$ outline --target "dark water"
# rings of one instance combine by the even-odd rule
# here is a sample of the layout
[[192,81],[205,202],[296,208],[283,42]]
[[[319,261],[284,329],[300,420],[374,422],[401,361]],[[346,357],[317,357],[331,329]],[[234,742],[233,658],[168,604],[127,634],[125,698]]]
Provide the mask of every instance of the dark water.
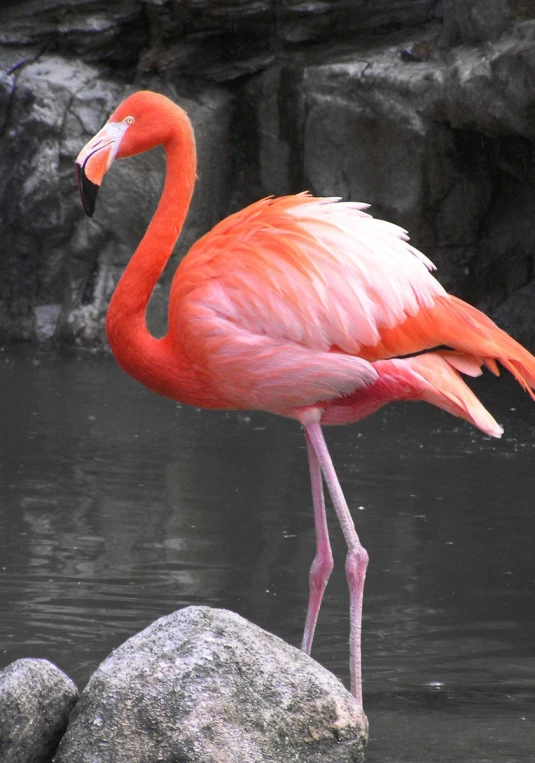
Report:
[[[47,657],[66,671],[81,686],[110,650],[160,616],[191,603],[228,607],[298,646],[306,607],[308,569],[315,547],[304,440],[296,424],[267,415],[202,412],[159,399],[123,375],[111,359],[86,355],[47,355],[16,348],[0,355],[1,400],[0,551],[0,667],[22,656]],[[371,732],[369,763],[434,762],[514,763],[535,760],[535,406],[509,379],[477,381],[481,396],[507,430],[502,441],[492,440],[446,414],[420,404],[392,406],[360,425],[328,430],[328,439],[356,524],[371,559],[366,588],[364,632],[364,691]],[[325,596],[313,656],[347,683],[347,598],[343,573],[344,545],[333,521],[333,548],[338,564]]]

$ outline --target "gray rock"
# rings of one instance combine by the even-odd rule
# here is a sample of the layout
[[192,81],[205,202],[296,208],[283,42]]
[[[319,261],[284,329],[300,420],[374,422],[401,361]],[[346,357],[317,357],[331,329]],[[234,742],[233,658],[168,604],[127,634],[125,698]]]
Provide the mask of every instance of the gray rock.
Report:
[[0,6],[0,45],[37,45],[59,51],[63,55],[82,57],[86,63],[100,62],[122,68],[135,67],[140,63],[142,71],[217,82],[230,81],[261,69],[273,60],[281,45],[297,46],[334,37],[347,36],[387,26],[413,25],[441,17],[441,0],[376,0],[372,4],[366,0],[287,0],[283,3],[269,0],[182,0],[178,3],[171,0],[116,0],[112,5],[106,0],[25,0]]
[[11,45],[37,45],[40,49],[51,48],[83,56],[86,60],[93,61],[105,59],[123,63],[130,58],[128,51],[123,49],[122,54],[118,54],[118,48],[139,47],[146,43],[147,31],[143,22],[143,3],[139,0],[115,0],[112,9],[106,0],[25,0],[15,3],[3,3],[0,9],[0,44]]
[[77,688],[67,676],[53,664],[45,660],[27,658],[16,661],[0,672],[0,760],[4,763],[49,763],[66,728],[69,715],[78,698]]
[[360,707],[336,678],[304,654],[231,612],[203,607],[189,607],[158,620],[142,632],[127,641],[106,659],[92,676],[73,714],[57,755],[56,763],[147,763],[154,760],[188,763],[317,763],[361,761],[367,733],[367,722]]
[[527,22],[532,22],[535,18],[535,7],[530,0],[474,0],[468,2],[464,0],[443,0],[443,22],[444,28],[443,41],[448,45],[466,42],[481,42],[498,39],[503,33]]
[[70,251],[66,248],[75,220],[81,216],[76,206],[76,186],[72,169],[72,151],[84,127],[84,114],[72,114],[71,105],[76,96],[83,102],[85,93],[97,90],[101,110],[112,104],[121,89],[105,82],[99,87],[98,70],[77,62],[72,63],[57,56],[42,56],[35,60],[30,60],[13,74],[3,139],[0,144],[0,232],[4,277],[0,285],[0,324],[6,332],[22,338],[36,338],[34,306],[64,303],[65,297],[65,267]]
[[507,327],[519,341],[528,344],[533,341],[533,326],[535,326],[535,280],[525,286],[517,290],[497,308],[493,312],[492,317],[499,325]]
[[61,311],[61,306],[58,304],[40,305],[34,308],[36,337],[38,341],[46,341],[55,335],[59,318]]
[[[472,42],[483,41],[489,39],[495,39],[505,31],[511,16],[511,6],[515,4],[515,0],[494,0],[490,2],[486,0],[473,0],[469,2],[462,0],[443,0],[444,24],[444,38],[450,44],[463,41]],[[517,1],[515,5],[521,5]]]
[[533,139],[535,135],[535,127],[531,113],[532,101],[530,81],[534,73],[535,28],[526,26],[512,34],[505,34],[496,42],[472,47],[464,46],[454,50],[453,55],[448,60],[449,65],[446,76],[444,93],[437,94],[439,101],[444,98],[444,115],[453,127],[470,129],[488,135],[501,135],[508,136],[519,135]]
[[226,0],[215,3],[211,0],[188,0],[170,9],[170,2],[156,3],[149,16],[151,27],[151,44],[141,57],[140,66],[143,71],[195,78],[201,76],[214,82],[228,82],[262,70],[277,58],[277,53],[287,48],[291,51],[304,45],[321,41],[350,39],[369,30],[418,24],[441,18],[441,0],[376,0],[372,4],[366,0],[311,0],[287,0],[277,3],[272,0]]

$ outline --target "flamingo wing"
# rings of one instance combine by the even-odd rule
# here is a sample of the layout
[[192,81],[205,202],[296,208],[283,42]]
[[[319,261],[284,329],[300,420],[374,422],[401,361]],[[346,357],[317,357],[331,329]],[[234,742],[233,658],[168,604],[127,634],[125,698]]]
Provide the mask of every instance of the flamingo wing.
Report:
[[470,376],[480,376],[482,362],[468,356],[446,351],[426,352],[412,357],[378,360],[373,365],[378,374],[377,381],[370,385],[366,389],[340,398],[328,406],[322,416],[322,424],[344,424],[353,422],[373,414],[383,405],[395,400],[423,400],[466,420],[490,436],[500,437],[504,431],[461,378],[459,371]]
[[358,356],[362,347],[377,345],[385,328],[392,330],[424,309],[432,308],[437,298],[446,294],[429,272],[433,264],[409,244],[405,232],[395,225],[375,219],[364,211],[366,205],[302,195],[265,199],[224,220],[194,245],[178,268],[171,295],[170,325],[185,345],[192,361],[207,371],[220,393],[245,407],[260,407],[277,412],[338,397],[375,381],[377,374],[372,365]]
[[195,299],[207,303],[223,317],[259,334],[327,351],[334,348],[357,355],[362,345],[374,345],[380,340],[383,327],[393,329],[408,317],[416,315],[423,306],[431,307],[437,295],[445,295],[443,288],[429,273],[433,263],[409,244],[405,231],[390,223],[375,218],[363,211],[366,205],[300,194],[276,199],[265,199],[226,219],[195,244],[179,268],[181,297],[195,289]]

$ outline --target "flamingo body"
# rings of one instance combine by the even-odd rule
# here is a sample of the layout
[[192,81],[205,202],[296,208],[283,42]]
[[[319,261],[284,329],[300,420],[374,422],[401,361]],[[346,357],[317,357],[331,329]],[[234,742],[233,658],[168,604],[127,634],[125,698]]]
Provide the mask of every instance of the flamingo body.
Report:
[[305,194],[264,199],[223,220],[193,246],[176,270],[169,298],[168,334],[160,340],[149,335],[144,315],[150,295],[168,259],[185,220],[194,185],[196,160],[193,131],[185,113],[164,96],[141,90],[122,103],[104,127],[80,152],[76,163],[84,207],[91,216],[98,187],[113,160],[163,145],[167,156],[166,180],[158,209],[114,293],[107,316],[107,335],[120,367],[157,393],[203,408],[257,409],[295,418],[304,426],[307,439],[318,547],[311,571],[311,591],[302,648],[310,652],[316,621],[332,561],[325,519],[322,479],[326,482],[348,545],[346,568],[350,591],[350,639],[352,690],[361,703],[360,625],[367,556],[358,539],[323,438],[320,425],[350,423],[372,414],[384,404],[397,400],[425,400],[471,422],[489,435],[500,437],[502,429],[462,380],[461,373],[477,377],[483,365],[498,374],[498,361],[534,396],[535,358],[481,312],[447,293],[430,272],[435,266],[409,243],[406,231],[365,212],[367,205]]
[[[431,301],[433,292],[441,289],[435,280],[422,278],[427,269],[396,233],[400,230],[361,212],[361,206],[303,195],[264,200],[222,222],[195,244],[177,269],[170,296],[169,332],[204,371],[214,397],[214,407],[261,409],[292,416],[294,409],[334,399],[376,380],[376,370],[357,355],[361,346],[379,340],[378,324],[392,325]],[[365,245],[367,237],[383,242],[384,261],[376,272],[372,266],[372,250]],[[387,287],[383,305],[372,298],[390,268],[393,276]],[[407,273],[401,270],[406,261]]]

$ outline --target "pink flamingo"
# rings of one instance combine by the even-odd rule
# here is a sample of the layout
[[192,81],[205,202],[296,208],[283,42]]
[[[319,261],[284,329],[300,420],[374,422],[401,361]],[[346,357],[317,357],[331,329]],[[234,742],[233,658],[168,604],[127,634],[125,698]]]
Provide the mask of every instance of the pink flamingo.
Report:
[[322,425],[355,422],[394,400],[424,400],[465,419],[495,438],[503,431],[462,380],[459,372],[476,377],[484,365],[498,375],[498,360],[535,399],[535,358],[478,310],[448,294],[430,274],[433,264],[410,244],[403,229],[365,213],[367,205],[301,194],[262,200],[223,220],[193,246],[177,268],[170,292],[168,334],[156,339],[147,330],[145,315],[149,298],[173,249],[187,214],[195,182],[196,156],[193,129],[185,112],[166,97],[143,90],[127,98],[77,157],[76,166],[84,210],[92,217],[97,190],[114,159],[130,156],[163,144],[167,159],[166,179],[160,202],[144,236],[116,288],[107,313],[107,335],[117,361],[124,371],[155,392],[186,404],[212,409],[259,409],[296,419],[304,427],[308,449],[317,543],[310,574],[310,594],[302,644],[303,651],[310,653],[321,601],[333,564],[326,523],[322,478],[326,483],[347,544],[346,572],[350,595],[350,671],[352,692],[362,706],[361,669],[361,626],[363,591],[368,555],[361,545],[323,437]]

